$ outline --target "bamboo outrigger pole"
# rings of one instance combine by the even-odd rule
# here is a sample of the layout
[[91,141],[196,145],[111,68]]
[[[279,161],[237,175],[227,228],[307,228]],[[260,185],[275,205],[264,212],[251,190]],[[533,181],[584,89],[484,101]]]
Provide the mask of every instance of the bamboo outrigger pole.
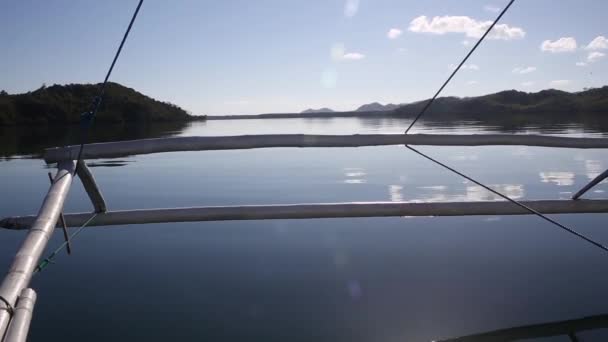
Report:
[[569,336],[572,341],[578,341],[575,333],[585,331],[608,328],[608,314],[591,316],[575,319],[521,326],[491,331],[453,338],[438,340],[433,340],[436,342],[498,342],[528,340],[559,336]]
[[[201,137],[175,137],[87,144],[81,155],[82,159],[107,158],[113,158],[133,155],[165,152],[242,149],[285,147],[349,147],[401,145],[456,146],[521,145],[547,147],[578,148],[608,148],[608,138],[578,138],[532,135],[512,135],[494,134],[474,135],[418,134],[387,134],[321,135],[287,134],[283,135],[253,135],[231,136]],[[80,153],[80,146],[57,147],[45,150],[44,158],[48,164],[63,160],[75,160]]]
[[28,286],[39,259],[56,225],[72,182],[74,169],[76,164],[74,161],[66,161],[58,163],[58,170],[53,182],[32,225],[28,234],[14,258],[11,266],[0,286],[0,328],[0,337],[4,336],[18,298],[22,290]]
[[21,292],[16,306],[14,310],[14,316],[9,325],[4,342],[26,342],[37,296],[34,290],[30,288],[24,288]]
[[[530,212],[509,202],[501,201],[483,202],[452,202],[430,203],[384,202],[339,203],[229,206],[221,207],[203,207],[148,209],[113,211],[97,214],[94,220],[86,226],[102,226],[157,223],[244,220],[298,219],[365,217],[439,216],[502,215],[526,215]],[[542,200],[538,201],[521,201],[525,205],[547,214],[602,213],[608,212],[608,200],[582,200],[578,201],[562,200]],[[29,228],[35,220],[35,216],[9,217],[0,221],[0,227],[17,230]],[[64,215],[69,227],[81,226],[90,219],[92,213],[73,213]]]

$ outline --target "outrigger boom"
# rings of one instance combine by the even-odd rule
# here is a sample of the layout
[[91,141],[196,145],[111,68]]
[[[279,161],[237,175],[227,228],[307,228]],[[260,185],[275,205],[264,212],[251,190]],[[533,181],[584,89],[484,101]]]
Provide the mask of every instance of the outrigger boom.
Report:
[[[76,169],[76,161],[80,146],[46,149],[44,156],[47,163],[57,163],[58,171],[37,215],[33,216],[11,217],[0,220],[0,227],[12,229],[29,229],[29,233],[15,257],[8,273],[0,285],[0,339],[4,342],[14,342],[26,336],[36,295],[28,286],[51,234],[56,226],[76,170],[94,207],[95,219],[90,220],[91,213],[64,214],[67,226],[77,226],[91,221],[90,226],[96,226],[176,222],[238,220],[295,219],[361,217],[414,216],[512,215],[522,215],[531,213],[506,201],[422,203],[394,202],[338,203],[178,208],[109,211],[101,192],[91,172],[86,166],[84,159],[112,158],[133,155],[165,152],[290,147],[350,147],[398,145],[469,146],[498,145],[519,145],[568,148],[608,148],[608,138],[578,138],[532,135],[496,135],[371,134],[367,135],[256,135],[213,137],[179,137],[87,144]],[[608,200],[540,200],[520,202],[531,208],[545,214],[590,213],[608,213]]]

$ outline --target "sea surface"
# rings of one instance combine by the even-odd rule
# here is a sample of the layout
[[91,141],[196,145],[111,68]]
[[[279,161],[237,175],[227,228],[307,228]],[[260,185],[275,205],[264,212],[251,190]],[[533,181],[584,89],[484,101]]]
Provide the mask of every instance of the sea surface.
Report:
[[[55,262],[34,277],[32,286],[39,294],[30,333],[31,341],[430,341],[510,327],[608,314],[608,254],[534,216],[478,216],[468,217],[369,218],[178,223],[86,228],[73,242],[73,255],[61,253]],[[194,206],[374,201],[442,202],[447,201],[495,201],[498,197],[399,146],[353,148],[282,148],[246,150],[168,153],[89,161],[110,210]],[[419,149],[517,200],[566,199],[608,167],[608,151],[528,147],[423,147]],[[36,213],[49,186],[47,172],[55,170],[40,158],[42,148],[77,142],[76,128],[64,135],[53,130],[3,129],[0,165],[0,217]],[[168,136],[206,136],[283,133],[335,134],[403,132],[409,122],[396,119],[313,119],[226,120],[133,129],[95,128],[93,141]],[[524,127],[509,131],[468,121],[448,124],[421,122],[415,132],[464,134],[505,133],[605,137],[607,132],[576,124]],[[607,214],[553,215],[552,217],[608,245]],[[0,271],[6,271],[26,232],[0,230]],[[73,184],[64,212],[88,211],[92,208],[78,179]],[[582,341],[607,341],[605,329],[578,334]],[[587,194],[585,198],[608,198],[608,184],[604,182]],[[63,241],[58,230],[48,246],[45,256]],[[566,336],[541,341],[569,341]]]

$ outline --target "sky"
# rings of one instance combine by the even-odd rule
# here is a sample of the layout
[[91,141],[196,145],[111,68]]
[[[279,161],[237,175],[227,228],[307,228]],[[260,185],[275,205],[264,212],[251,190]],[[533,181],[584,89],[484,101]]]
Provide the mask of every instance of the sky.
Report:
[[[328,107],[337,110],[353,110],[366,102],[405,103],[430,98],[508,1],[504,0],[221,0],[145,0],[136,23],[110,79],[157,99],[174,103],[194,114],[220,115],[283,112],[298,112],[308,108]],[[509,89],[531,92],[549,88],[575,91],[608,84],[608,26],[606,20],[608,0],[516,0],[487,40],[477,50],[441,95],[476,96]],[[47,0],[0,1],[0,88],[13,94],[38,89],[42,84],[101,83],[138,0]]]

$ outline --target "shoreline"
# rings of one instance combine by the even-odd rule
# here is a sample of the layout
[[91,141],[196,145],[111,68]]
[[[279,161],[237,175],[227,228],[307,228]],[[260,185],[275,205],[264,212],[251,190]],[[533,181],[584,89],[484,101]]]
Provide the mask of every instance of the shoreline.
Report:
[[310,113],[270,113],[262,114],[240,115],[207,115],[206,120],[235,120],[258,119],[283,119],[306,118],[328,118],[326,119],[335,118],[357,118],[361,117],[365,118],[370,117],[396,117],[395,113],[392,111],[378,111],[362,112],[351,111],[347,112],[332,112]]

